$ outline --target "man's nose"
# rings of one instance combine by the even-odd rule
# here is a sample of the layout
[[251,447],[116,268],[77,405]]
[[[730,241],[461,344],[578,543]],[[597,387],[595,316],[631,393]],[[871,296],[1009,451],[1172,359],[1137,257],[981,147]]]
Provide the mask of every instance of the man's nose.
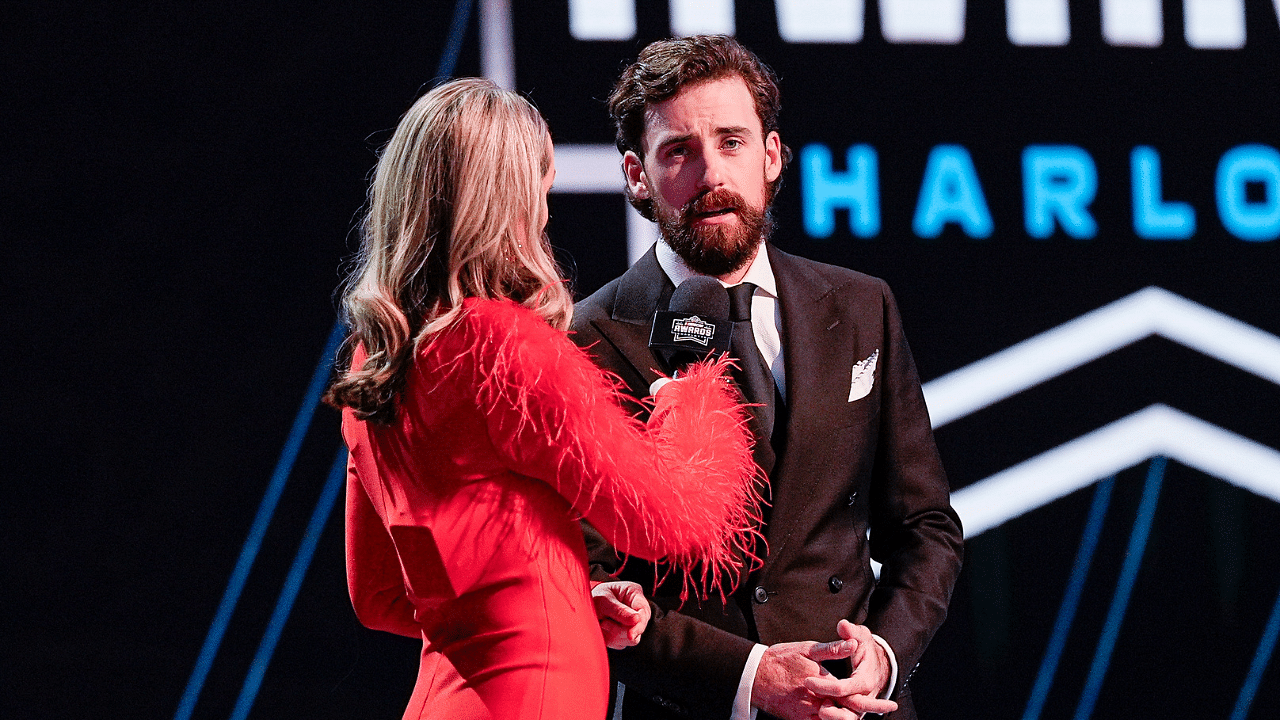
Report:
[[700,179],[700,186],[704,189],[715,189],[723,185],[725,178],[725,169],[724,160],[713,149],[701,152],[702,173]]

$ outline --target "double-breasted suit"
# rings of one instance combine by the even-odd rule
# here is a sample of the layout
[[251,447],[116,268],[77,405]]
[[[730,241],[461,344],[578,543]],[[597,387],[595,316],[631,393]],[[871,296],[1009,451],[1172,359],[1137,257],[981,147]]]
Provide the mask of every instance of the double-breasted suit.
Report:
[[[621,576],[641,583],[655,603],[654,619],[637,647],[609,653],[613,678],[625,684],[624,717],[729,718],[745,663],[755,643],[837,639],[836,624],[842,618],[867,626],[892,647],[900,670],[892,696],[901,706],[893,717],[914,718],[908,683],[924,649],[944,619],[961,562],[962,533],[937,452],[919,382],[892,295],[884,282],[857,272],[796,257],[767,245],[780,305],[787,397],[772,439],[757,437],[757,459],[769,474],[773,503],[765,532],[768,547],[763,566],[746,578],[731,598],[679,603],[679,586],[654,585],[655,572],[647,563],[628,558]],[[627,272],[578,304],[573,325],[575,342],[587,348],[599,364],[617,374],[636,397],[643,397],[663,367],[647,345],[654,312],[666,308],[674,287],[651,250]],[[588,549],[597,580],[623,566],[615,552],[588,526]],[[878,582],[872,573],[871,558],[883,564]]]

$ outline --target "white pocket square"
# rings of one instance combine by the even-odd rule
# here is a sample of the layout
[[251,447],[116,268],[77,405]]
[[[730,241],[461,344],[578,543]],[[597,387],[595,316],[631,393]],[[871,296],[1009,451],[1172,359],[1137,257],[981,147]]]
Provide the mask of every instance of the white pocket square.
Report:
[[870,393],[874,383],[874,377],[879,353],[878,349],[865,359],[854,363],[852,370],[852,378],[848,401],[852,402],[861,399]]

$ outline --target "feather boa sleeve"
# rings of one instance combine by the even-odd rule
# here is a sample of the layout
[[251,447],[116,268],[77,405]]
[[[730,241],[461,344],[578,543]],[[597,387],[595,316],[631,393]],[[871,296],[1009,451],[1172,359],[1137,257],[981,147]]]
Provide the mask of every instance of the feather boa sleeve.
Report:
[[682,380],[666,384],[654,399],[649,421],[644,424],[623,408],[626,400],[615,377],[602,371],[564,335],[524,308],[505,301],[471,300],[457,329],[454,361],[460,370],[472,369],[477,402],[485,414],[491,442],[512,470],[547,482],[622,552],[651,560],[662,560],[683,578],[686,595],[691,588],[703,597],[737,583],[745,564],[759,563],[752,553],[760,516],[760,494],[766,480],[753,461],[745,411],[727,378],[727,360],[696,364]]

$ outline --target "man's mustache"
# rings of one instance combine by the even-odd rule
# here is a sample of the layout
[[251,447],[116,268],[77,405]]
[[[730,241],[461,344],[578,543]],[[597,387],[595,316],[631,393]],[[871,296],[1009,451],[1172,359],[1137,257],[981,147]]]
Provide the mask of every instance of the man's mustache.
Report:
[[736,210],[745,206],[745,200],[738,194],[725,189],[707,191],[691,199],[682,209],[681,215],[685,223],[691,223],[695,216],[707,213],[712,210],[729,208]]

